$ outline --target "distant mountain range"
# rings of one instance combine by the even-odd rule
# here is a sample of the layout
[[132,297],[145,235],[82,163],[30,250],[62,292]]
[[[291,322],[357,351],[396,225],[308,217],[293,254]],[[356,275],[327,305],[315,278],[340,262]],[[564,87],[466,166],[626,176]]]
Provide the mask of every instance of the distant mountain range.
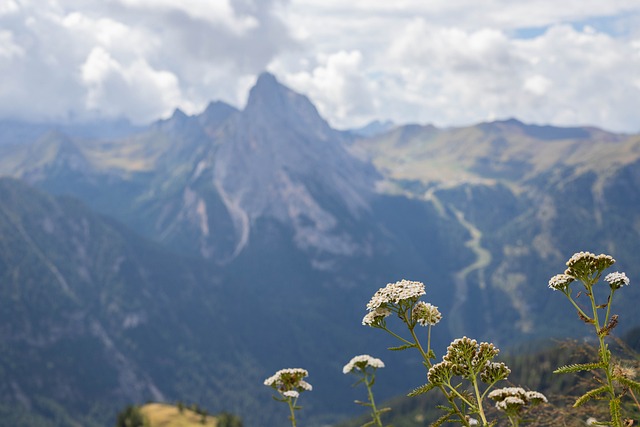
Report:
[[[171,118],[142,127],[123,124],[79,130],[61,126],[31,128],[23,123],[0,123],[0,199],[0,379],[0,415],[21,425],[111,425],[117,411],[127,404],[154,400],[195,402],[213,412],[230,411],[241,415],[248,426],[278,426],[286,416],[271,401],[263,380],[281,367],[307,367],[315,391],[305,397],[305,426],[333,424],[354,411],[349,380],[342,377],[341,366],[355,354],[370,353],[384,359],[395,374],[380,374],[381,397],[402,393],[422,383],[403,356],[384,352],[390,341],[360,324],[368,299],[381,285],[404,278],[426,282],[428,300],[439,306],[445,318],[434,337],[441,348],[454,336],[467,335],[506,346],[538,337],[573,335],[585,332],[561,298],[546,288],[549,277],[564,270],[564,263],[576,250],[611,253],[632,281],[640,276],[635,256],[640,250],[640,136],[615,134],[593,128],[564,128],[530,125],[511,120],[443,130],[432,126],[382,124],[354,132],[333,130],[307,98],[283,86],[267,72],[259,77],[243,111],[217,101],[193,117],[177,110]],[[623,328],[640,324],[634,307],[640,292],[631,285],[616,305]]]

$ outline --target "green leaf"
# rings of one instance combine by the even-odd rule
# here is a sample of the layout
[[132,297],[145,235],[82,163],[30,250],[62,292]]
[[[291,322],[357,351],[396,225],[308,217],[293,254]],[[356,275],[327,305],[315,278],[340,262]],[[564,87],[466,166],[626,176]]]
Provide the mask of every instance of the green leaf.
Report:
[[407,396],[410,397],[414,397],[425,393],[431,390],[436,387],[433,383],[428,383],[417,388],[410,392]]
[[602,394],[608,391],[608,386],[605,385],[598,388],[590,391],[586,393],[576,400],[576,401],[573,406],[575,408],[581,406],[588,401],[592,399],[597,397],[600,394]]
[[623,385],[636,391],[640,392],[640,383],[637,382],[621,376],[615,376],[614,379]]
[[442,425],[449,420],[454,413],[455,413],[451,408],[448,413],[445,414],[430,425],[430,427],[438,427]]
[[416,344],[407,344],[405,345],[404,345],[396,347],[389,347],[388,350],[395,351],[399,351],[411,348],[415,348],[416,346]]
[[601,368],[604,366],[600,363],[587,363],[585,364],[576,364],[566,365],[557,369],[552,373],[572,373],[584,371],[589,371]]

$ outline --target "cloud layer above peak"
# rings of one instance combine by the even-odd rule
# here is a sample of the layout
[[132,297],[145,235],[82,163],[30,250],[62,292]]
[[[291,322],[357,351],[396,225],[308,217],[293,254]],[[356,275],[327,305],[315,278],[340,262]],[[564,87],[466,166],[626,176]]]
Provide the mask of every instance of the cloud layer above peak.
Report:
[[241,107],[258,73],[268,68],[285,84],[309,96],[332,125],[343,128],[363,125],[374,118],[449,126],[510,117],[529,122],[562,125],[594,125],[617,131],[640,132],[636,113],[640,108],[640,7],[636,0],[569,0],[560,4],[547,0],[533,0],[528,2],[455,0],[420,2],[413,0],[356,0],[349,2],[334,0],[109,0],[105,1],[49,0],[0,0],[0,118],[43,120],[80,120],[123,116],[140,123],[168,116],[176,107],[193,114],[202,110],[210,100],[222,100]]

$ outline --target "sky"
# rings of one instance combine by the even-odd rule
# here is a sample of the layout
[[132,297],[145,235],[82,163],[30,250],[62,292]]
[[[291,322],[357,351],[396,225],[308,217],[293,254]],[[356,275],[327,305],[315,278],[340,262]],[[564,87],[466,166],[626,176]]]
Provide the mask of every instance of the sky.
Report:
[[221,100],[242,109],[259,73],[271,71],[281,83],[308,96],[331,125],[340,129],[359,127],[375,119],[450,127],[514,117],[528,123],[567,126],[591,125],[618,132],[640,133],[640,1],[636,0],[325,0],[0,0],[0,119],[77,122],[126,118],[139,125],[170,116],[177,107],[189,114],[199,114],[210,101]]

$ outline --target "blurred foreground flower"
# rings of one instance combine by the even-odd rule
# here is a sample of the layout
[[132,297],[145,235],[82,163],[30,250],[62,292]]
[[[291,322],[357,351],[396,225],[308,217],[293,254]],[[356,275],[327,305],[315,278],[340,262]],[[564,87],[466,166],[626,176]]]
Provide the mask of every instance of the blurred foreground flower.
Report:
[[290,413],[290,420],[293,427],[296,427],[295,411],[302,407],[297,406],[297,401],[301,393],[305,391],[311,391],[313,386],[304,380],[308,375],[307,370],[300,368],[288,368],[277,371],[274,375],[264,380],[264,385],[271,387],[279,393],[280,397],[273,396],[275,400],[288,403]]
[[363,382],[367,388],[368,394],[368,402],[355,401],[361,405],[366,406],[371,408],[372,421],[364,425],[369,426],[375,425],[379,427],[383,427],[380,416],[381,414],[390,410],[389,408],[378,409],[375,404],[372,388],[375,381],[375,371],[385,366],[382,360],[366,355],[360,355],[352,358],[343,368],[343,374],[353,373],[361,377],[354,385],[355,386]]

